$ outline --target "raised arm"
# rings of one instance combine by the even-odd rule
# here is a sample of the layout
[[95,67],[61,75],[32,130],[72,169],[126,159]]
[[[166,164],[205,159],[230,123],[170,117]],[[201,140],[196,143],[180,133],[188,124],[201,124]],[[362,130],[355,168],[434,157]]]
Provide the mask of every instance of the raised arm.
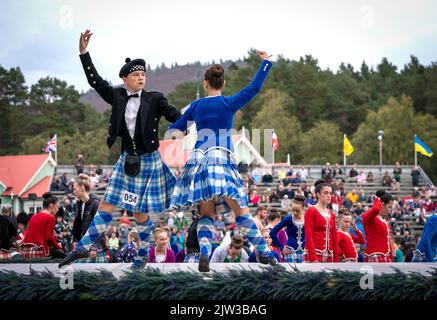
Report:
[[381,201],[379,197],[375,196],[374,202],[372,208],[368,211],[363,214],[363,223],[364,221],[368,222],[376,218],[381,211]]
[[352,228],[354,232],[357,235],[351,234],[352,240],[353,238],[354,243],[360,244],[364,244],[365,242],[364,236],[360,230],[357,227],[354,221],[352,221]]
[[273,64],[269,61],[270,55],[263,51],[257,51],[259,56],[263,60],[258,70],[251,83],[239,92],[232,96],[227,97],[231,111],[235,113],[245,105],[260,91],[263,84],[265,80],[272,65]]
[[88,43],[92,34],[90,30],[87,30],[83,33],[81,33],[79,44],[80,58],[87,78],[88,82],[92,88],[96,90],[101,97],[109,104],[112,104],[114,90],[112,86],[99,75],[91,59],[90,55],[87,50]]

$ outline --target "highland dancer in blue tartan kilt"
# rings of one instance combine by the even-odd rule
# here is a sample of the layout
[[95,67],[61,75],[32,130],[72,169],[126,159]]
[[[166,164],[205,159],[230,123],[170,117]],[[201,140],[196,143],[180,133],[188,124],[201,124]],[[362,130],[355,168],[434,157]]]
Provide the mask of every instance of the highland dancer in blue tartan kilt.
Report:
[[130,60],[128,57],[125,64],[121,69],[119,74],[127,88],[118,87],[114,88],[98,74],[86,49],[92,33],[88,29],[80,36],[80,58],[89,83],[106,102],[112,106],[107,141],[109,149],[114,143],[118,135],[122,139],[121,154],[112,174],[109,185],[100,204],[99,209],[86,233],[71,253],[60,263],[59,267],[69,264],[78,259],[88,257],[91,246],[110,225],[115,207],[128,210],[134,213],[139,239],[138,257],[133,261],[133,268],[143,268],[147,262],[150,237],[155,227],[147,213],[161,213],[168,209],[176,178],[162,160],[158,150],[159,145],[158,130],[159,121],[163,115],[171,124],[181,116],[178,110],[169,104],[161,93],[145,91],[144,87],[146,82],[146,62],[141,59]]
[[199,271],[204,272],[209,271],[209,260],[212,251],[213,227],[216,212],[233,211],[236,216],[236,223],[239,230],[254,246],[260,255],[260,262],[275,265],[279,264],[266,244],[251,216],[246,193],[233,156],[232,130],[234,114],[250,101],[260,90],[272,65],[266,52],[258,52],[262,63],[251,83],[241,91],[232,96],[225,97],[220,94],[225,86],[224,71],[222,65],[213,65],[205,73],[203,81],[206,97],[192,102],[180,119],[169,127],[171,133],[175,136],[180,136],[187,131],[188,122],[195,122],[197,130],[197,140],[193,151],[190,157],[178,178],[171,200],[171,206],[175,208],[188,207],[198,203],[200,209],[200,218],[197,228],[197,235],[200,248]]
[[[292,204],[292,214],[289,214],[270,230],[270,236],[274,246],[281,250],[284,257],[284,261],[288,263],[304,263],[305,244],[304,221],[304,205],[305,197],[301,195],[296,195]],[[286,228],[287,238],[287,242],[285,246],[278,240],[278,233],[284,228]]]

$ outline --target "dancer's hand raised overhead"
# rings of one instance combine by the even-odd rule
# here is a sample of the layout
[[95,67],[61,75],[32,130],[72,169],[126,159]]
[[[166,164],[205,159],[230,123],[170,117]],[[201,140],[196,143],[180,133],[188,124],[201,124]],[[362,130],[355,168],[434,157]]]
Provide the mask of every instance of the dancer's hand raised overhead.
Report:
[[80,54],[84,54],[87,52],[87,48],[90,38],[93,34],[88,28],[84,33],[81,33],[79,45]]
[[264,51],[262,51],[256,50],[259,56],[262,60],[269,60],[272,56],[273,55],[268,55],[268,53]]

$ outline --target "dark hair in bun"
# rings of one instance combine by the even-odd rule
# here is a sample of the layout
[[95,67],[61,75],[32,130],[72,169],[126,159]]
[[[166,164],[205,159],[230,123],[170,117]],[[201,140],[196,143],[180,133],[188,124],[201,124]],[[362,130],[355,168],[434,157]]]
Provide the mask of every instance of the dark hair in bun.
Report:
[[51,192],[47,192],[43,194],[42,197],[44,200],[49,199],[51,196],[52,198],[52,196]]
[[204,80],[208,82],[211,87],[217,90],[219,90],[223,88],[224,84],[224,69],[221,65],[217,64],[215,64],[206,70],[204,77]]
[[314,182],[315,189],[315,193],[319,193],[324,187],[331,187],[331,184],[330,184],[323,179],[319,179]]
[[293,201],[297,203],[297,204],[301,204],[303,207],[306,199],[303,195],[298,194],[298,195],[295,196]]
[[274,221],[278,218],[281,218],[281,214],[275,209],[272,209],[268,215],[267,217],[267,221],[270,222]]
[[51,205],[49,204],[55,204],[59,202],[58,198],[50,193],[51,192],[47,192],[45,193],[44,193],[42,197],[43,197],[43,208],[46,209]]
[[341,216],[351,216],[351,214],[349,210],[350,209],[344,208],[340,208],[338,212],[338,215]]
[[29,220],[29,216],[24,212],[20,212],[17,217],[16,219],[17,223],[20,223],[24,225],[27,225]]
[[376,191],[375,195],[380,198],[382,203],[387,204],[391,201],[393,200],[393,199],[392,195],[386,192],[385,190],[381,189]]
[[323,188],[326,187],[331,187],[331,184],[330,184],[323,179],[319,179],[314,182],[315,189],[315,193],[317,198],[317,193],[320,193]]
[[235,234],[232,238],[230,245],[230,247],[232,247],[238,250],[242,248],[244,244],[244,237],[240,234]]

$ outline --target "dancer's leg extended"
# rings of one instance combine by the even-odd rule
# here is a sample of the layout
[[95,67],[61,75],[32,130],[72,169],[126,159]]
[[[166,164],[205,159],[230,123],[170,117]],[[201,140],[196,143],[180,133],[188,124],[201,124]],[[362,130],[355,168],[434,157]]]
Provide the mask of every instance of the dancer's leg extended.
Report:
[[212,242],[214,230],[215,206],[215,202],[212,200],[208,200],[210,201],[200,202],[200,217],[197,228],[197,234],[200,250],[199,271],[204,272],[209,272],[209,259],[212,252]]
[[94,217],[94,218],[85,234],[76,246],[74,251],[70,252],[59,265],[59,269],[60,268],[65,265],[71,264],[74,261],[79,259],[88,257],[90,248],[99,237],[107,230],[109,226],[112,221],[112,215],[114,211],[115,207],[113,205],[106,203],[101,199],[98,210]]
[[233,211],[236,217],[235,219],[237,227],[240,233],[244,235],[255,248],[259,254],[260,262],[265,264],[269,263],[275,265],[279,262],[275,259],[270,249],[267,245],[264,239],[260,233],[256,225],[251,216],[249,208],[241,208],[237,202],[233,199],[225,198],[226,202]]
[[148,261],[149,253],[149,247],[150,237],[153,232],[155,228],[155,224],[153,222],[150,218],[148,214],[136,212],[134,215],[139,238],[138,257],[134,260],[132,268],[136,269],[140,269],[144,267]]

